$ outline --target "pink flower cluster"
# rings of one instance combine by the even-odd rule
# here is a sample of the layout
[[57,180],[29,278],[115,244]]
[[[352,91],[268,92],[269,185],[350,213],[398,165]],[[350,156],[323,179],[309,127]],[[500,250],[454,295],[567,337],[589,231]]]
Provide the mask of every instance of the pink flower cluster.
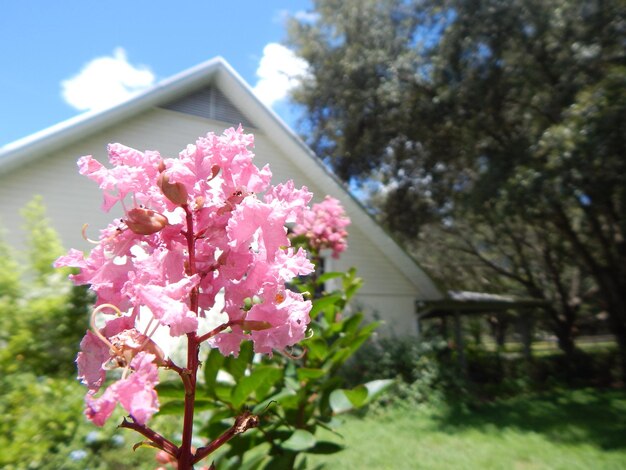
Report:
[[338,200],[327,195],[323,202],[314,205],[306,211],[301,223],[293,227],[293,234],[296,236],[305,236],[308,240],[310,247],[318,253],[324,249],[331,249],[333,258],[338,258],[341,253],[347,249],[347,231],[344,229],[350,224],[350,220],[346,215],[344,209]]
[[[290,245],[285,225],[302,223],[311,195],[306,188],[296,189],[292,182],[272,186],[270,168],[259,169],[252,162],[253,136],[245,134],[240,128],[226,130],[223,135],[209,134],[183,150],[177,158],[163,158],[155,151],[140,152],[119,144],[108,145],[110,169],[89,156],[83,157],[78,162],[80,173],[97,182],[104,193],[103,209],[107,211],[118,202],[123,205],[125,217],[101,231],[98,243],[86,259],[80,251],[73,250],[57,260],[56,266],[69,266],[81,269],[72,279],[77,284],[89,284],[97,296],[100,311],[106,322],[102,328],[85,336],[78,358],[79,377],[88,387],[86,415],[99,425],[109,417],[116,401],[120,403],[139,424],[143,424],[159,408],[154,388],[157,381],[157,367],[164,364],[164,358],[150,337],[155,326],[167,327],[171,336],[198,335],[199,318],[210,314],[218,295],[222,295],[228,323],[208,340],[225,355],[238,354],[241,340],[253,340],[256,353],[267,353],[285,348],[303,339],[309,320],[310,302],[285,287],[294,277],[311,273],[313,266],[302,249],[294,250]],[[123,378],[109,386],[99,398],[94,398],[105,379],[106,371],[115,365],[125,368]],[[140,330],[139,322],[144,315],[149,315],[147,326]]]

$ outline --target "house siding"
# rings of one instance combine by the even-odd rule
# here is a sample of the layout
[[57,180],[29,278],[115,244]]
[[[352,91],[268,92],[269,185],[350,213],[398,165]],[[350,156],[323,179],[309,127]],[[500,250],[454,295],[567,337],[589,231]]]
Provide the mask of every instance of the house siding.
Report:
[[[161,108],[154,108],[128,120],[107,128],[80,141],[21,166],[0,177],[0,223],[9,242],[18,248],[22,246],[24,237],[19,210],[36,194],[42,195],[53,226],[60,234],[64,246],[87,250],[91,247],[82,237],[81,230],[83,223],[89,223],[88,235],[97,239],[98,230],[123,214],[118,206],[107,215],[101,212],[102,195],[95,183],[78,174],[76,160],[81,156],[90,154],[102,162],[106,162],[106,145],[111,142],[119,142],[139,150],[158,149],[164,157],[173,157],[189,143],[210,131],[221,133],[229,124]],[[415,333],[414,305],[418,292],[416,287],[383,253],[357,225],[353,224],[349,227],[348,249],[339,260],[333,260],[334,269],[343,271],[355,265],[359,276],[364,279],[364,285],[357,298],[371,318],[379,317],[385,320],[385,330],[400,333]],[[293,179],[297,187],[305,184],[315,195],[315,200],[320,201],[325,196],[316,184],[258,130],[252,130],[255,134],[255,163],[259,166],[269,164],[274,175],[273,182],[278,182]],[[345,194],[330,194],[340,199],[345,198]]]

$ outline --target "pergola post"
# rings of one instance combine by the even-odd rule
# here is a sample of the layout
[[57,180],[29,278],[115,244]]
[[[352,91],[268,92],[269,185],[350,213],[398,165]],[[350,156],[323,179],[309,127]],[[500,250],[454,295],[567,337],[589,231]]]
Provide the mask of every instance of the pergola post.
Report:
[[520,330],[523,348],[523,353],[524,359],[529,363],[532,359],[532,320],[531,315],[529,310],[522,310],[519,320]]
[[464,339],[462,331],[462,321],[460,312],[458,310],[454,310],[454,320],[455,340],[457,352],[457,358],[459,371],[461,376],[466,378],[467,372],[467,365],[465,353],[465,348]]

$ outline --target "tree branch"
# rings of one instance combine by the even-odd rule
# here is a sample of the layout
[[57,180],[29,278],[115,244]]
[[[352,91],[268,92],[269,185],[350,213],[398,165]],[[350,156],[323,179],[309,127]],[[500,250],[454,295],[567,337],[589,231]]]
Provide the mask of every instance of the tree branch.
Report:
[[175,457],[177,456],[179,449],[176,445],[148,427],[138,424],[134,420],[130,421],[125,416],[122,422],[118,427],[132,429],[150,440],[158,448]]
[[195,464],[206,457],[233,438],[235,435],[244,433],[246,431],[259,425],[259,418],[248,411],[247,411],[236,418],[234,425],[206,446],[199,448],[193,457],[192,464]]

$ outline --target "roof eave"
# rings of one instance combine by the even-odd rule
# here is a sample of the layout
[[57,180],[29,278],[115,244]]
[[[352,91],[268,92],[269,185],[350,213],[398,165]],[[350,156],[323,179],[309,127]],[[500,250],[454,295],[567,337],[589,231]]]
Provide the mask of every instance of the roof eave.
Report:
[[43,152],[48,153],[75,142],[101,129],[124,120],[152,107],[174,99],[181,95],[210,84],[218,70],[226,67],[226,62],[221,57],[217,57],[163,81],[146,91],[122,103],[107,109],[84,113],[38,132],[8,144],[0,149],[0,174],[6,173],[37,158]]

